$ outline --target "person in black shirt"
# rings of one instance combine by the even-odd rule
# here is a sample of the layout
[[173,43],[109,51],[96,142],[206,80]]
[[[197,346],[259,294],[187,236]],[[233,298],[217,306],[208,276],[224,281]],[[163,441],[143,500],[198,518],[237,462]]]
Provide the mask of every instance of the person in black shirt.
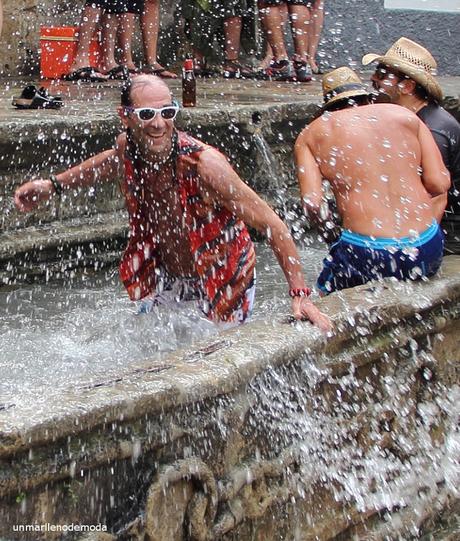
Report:
[[442,224],[446,237],[446,254],[455,253],[460,254],[460,124],[453,116],[440,106],[443,96],[441,87],[433,74],[436,70],[437,65],[435,60],[428,50],[412,40],[402,37],[394,43],[384,55],[368,54],[363,57],[362,62],[365,66],[373,62],[378,63],[375,71],[371,78],[374,88],[390,99],[392,103],[401,105],[414,112],[429,128],[441,153],[445,165],[451,176],[451,186],[448,196],[448,202]]

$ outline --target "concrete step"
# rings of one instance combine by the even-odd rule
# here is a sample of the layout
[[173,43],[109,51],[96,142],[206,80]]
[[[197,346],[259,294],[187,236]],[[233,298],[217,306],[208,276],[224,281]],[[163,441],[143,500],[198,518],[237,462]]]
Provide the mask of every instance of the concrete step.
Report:
[[64,221],[56,221],[38,226],[34,226],[2,233],[0,237],[0,284],[9,285],[38,280],[58,278],[77,268],[93,268],[97,270],[108,265],[116,265],[119,261],[120,255],[126,244],[128,229],[128,219],[125,211],[112,212]]

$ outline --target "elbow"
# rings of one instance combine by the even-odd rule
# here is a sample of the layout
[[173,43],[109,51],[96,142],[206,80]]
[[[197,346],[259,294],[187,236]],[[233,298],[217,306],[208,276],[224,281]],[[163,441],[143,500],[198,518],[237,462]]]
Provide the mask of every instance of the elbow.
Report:
[[427,188],[431,197],[436,197],[441,196],[447,194],[447,193],[451,186],[450,174],[446,171],[442,176],[431,183],[431,189]]
[[447,193],[451,186],[451,177],[449,171],[445,169],[442,175],[441,187],[442,191],[441,192],[442,194]]

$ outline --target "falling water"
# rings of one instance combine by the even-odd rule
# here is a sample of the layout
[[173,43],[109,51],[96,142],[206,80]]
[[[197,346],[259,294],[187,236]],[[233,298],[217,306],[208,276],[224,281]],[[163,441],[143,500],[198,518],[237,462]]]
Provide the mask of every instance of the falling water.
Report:
[[[71,282],[53,282],[46,285],[24,286],[0,292],[1,325],[4,330],[0,337],[0,370],[2,374],[0,393],[2,403],[16,403],[20,400],[45,400],[49,388],[78,387],[115,379],[141,361],[147,359],[158,362],[170,352],[216,334],[221,329],[212,323],[190,302],[158,307],[151,313],[139,315],[120,284],[117,270],[107,273],[77,275]],[[258,285],[253,319],[259,319],[288,314],[290,309],[286,282],[272,252],[267,246],[258,245],[257,249],[258,259]],[[321,249],[310,248],[301,254],[308,281],[312,282],[317,274],[324,254]]]
[[[261,451],[264,458],[277,456],[287,447],[297,454],[300,470],[297,480],[300,498],[313,496],[319,485],[333,490],[335,500],[347,504],[353,504],[363,513],[376,509],[408,508],[421,518],[431,510],[429,501],[442,492],[441,487],[446,487],[456,498],[460,496],[460,469],[457,464],[460,453],[460,390],[459,386],[448,387],[440,383],[433,383],[426,400],[421,400],[418,404],[407,397],[416,384],[409,366],[395,365],[392,374],[385,377],[385,392],[379,395],[377,387],[353,372],[338,376],[326,367],[320,368],[317,360],[306,357],[288,366],[270,368],[250,385],[250,394],[257,398],[252,413],[254,430],[258,431],[257,419],[265,419],[259,434]],[[433,436],[433,430],[441,417],[444,421],[445,436],[441,441]],[[422,350],[413,351],[417,358],[429,358],[429,353]],[[361,428],[359,418],[364,418],[367,429]],[[399,526],[387,517],[390,528]],[[322,392],[325,387],[331,388],[332,393]],[[372,404],[375,396],[380,396],[376,404]],[[421,532],[413,531],[414,536]]]

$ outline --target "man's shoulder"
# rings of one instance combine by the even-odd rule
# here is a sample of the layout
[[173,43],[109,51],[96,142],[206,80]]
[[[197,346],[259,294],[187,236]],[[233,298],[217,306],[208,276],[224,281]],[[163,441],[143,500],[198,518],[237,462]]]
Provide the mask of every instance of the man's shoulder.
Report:
[[300,135],[300,139],[307,143],[316,137],[330,130],[332,126],[333,122],[333,118],[330,112],[323,112],[321,115],[314,119],[308,124],[304,127]]
[[195,137],[186,132],[181,131],[177,131],[177,137],[179,145],[179,150],[180,154],[191,154],[199,152],[212,147],[206,143]]
[[417,114],[422,121],[431,129],[443,132],[447,132],[451,135],[455,135],[457,139],[460,139],[460,124],[452,114],[451,114],[441,106],[435,103],[430,103],[421,109]]
[[369,111],[374,114],[379,114],[383,120],[390,118],[405,120],[408,119],[415,119],[416,117],[415,113],[406,108],[396,104],[392,103],[375,103],[367,106]]

